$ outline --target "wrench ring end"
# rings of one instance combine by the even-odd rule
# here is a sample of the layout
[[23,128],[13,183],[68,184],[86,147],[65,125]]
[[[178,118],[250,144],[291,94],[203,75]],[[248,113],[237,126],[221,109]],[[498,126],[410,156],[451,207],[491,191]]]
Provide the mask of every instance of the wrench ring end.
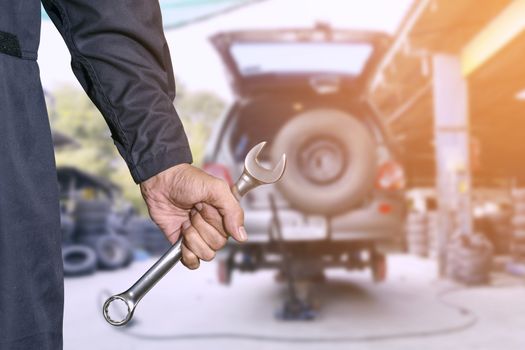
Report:
[[[134,310],[134,306],[130,304],[127,299],[120,295],[114,295],[107,299],[103,306],[103,315],[106,321],[113,326],[124,326],[132,319]],[[116,301],[120,301],[125,304],[127,308],[127,312],[125,317],[120,320],[113,320],[109,314],[109,308],[111,303]]]

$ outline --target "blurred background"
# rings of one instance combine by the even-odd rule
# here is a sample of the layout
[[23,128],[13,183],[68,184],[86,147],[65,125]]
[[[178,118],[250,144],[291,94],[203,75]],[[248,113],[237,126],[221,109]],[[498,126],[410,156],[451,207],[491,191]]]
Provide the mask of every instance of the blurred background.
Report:
[[231,183],[240,175],[246,153],[262,140],[269,143],[260,157],[262,165],[273,165],[283,151],[288,155],[288,169],[281,183],[256,189],[243,198],[249,242],[242,245],[231,243],[212,261],[193,273],[177,266],[146,296],[137,309],[133,322],[123,328],[113,328],[102,319],[101,305],[109,295],[126,290],[170,245],[148,217],[138,189],[111,141],[108,128],[71,73],[69,52],[44,12],[39,62],[54,139],[61,196],[64,271],[66,275],[65,349],[171,349],[175,348],[332,349],[522,349],[525,345],[525,145],[523,141],[525,90],[525,0],[458,1],[436,0],[160,0],[164,24],[176,76],[178,95],[174,102],[189,137],[196,165]]

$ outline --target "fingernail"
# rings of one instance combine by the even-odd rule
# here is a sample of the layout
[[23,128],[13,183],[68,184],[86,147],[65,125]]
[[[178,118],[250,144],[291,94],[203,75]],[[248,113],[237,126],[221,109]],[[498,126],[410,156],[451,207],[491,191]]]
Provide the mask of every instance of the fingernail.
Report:
[[203,208],[203,204],[201,203],[196,203],[194,207],[199,211],[201,211]]
[[246,241],[248,238],[247,233],[244,227],[242,225],[241,228],[240,226],[238,230],[239,236],[239,237],[241,240],[242,241]]
[[183,221],[182,226],[183,230],[187,230],[191,225],[191,222],[188,220],[184,222]]
[[196,214],[197,214],[198,211],[194,208],[192,208],[190,212],[190,215],[193,216]]

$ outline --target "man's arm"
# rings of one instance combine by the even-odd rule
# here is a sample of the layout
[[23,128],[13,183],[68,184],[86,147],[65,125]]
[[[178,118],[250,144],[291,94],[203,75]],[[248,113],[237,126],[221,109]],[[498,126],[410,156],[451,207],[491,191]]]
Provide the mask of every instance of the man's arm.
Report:
[[135,181],[139,183],[172,166],[183,163],[191,163],[192,159],[186,136],[179,118],[173,106],[175,95],[175,87],[169,50],[163,32],[161,15],[158,1],[130,0],[43,0],[44,7],[62,35],[71,53],[73,72],[91,99],[101,112],[109,125],[115,144],[128,166]]
[[103,115],[112,132],[112,137],[120,153],[126,162],[135,181],[139,183],[151,216],[170,240],[175,241],[182,232],[184,236],[183,261],[190,268],[198,267],[199,259],[209,260],[215,251],[225,245],[225,237],[227,233],[239,240],[245,240],[242,211],[226,185],[222,182],[189,165],[193,161],[183,127],[173,105],[175,87],[169,50],[164,36],[160,8],[157,0],[42,0],[44,7],[62,35],[71,53],[73,71],[84,89]]

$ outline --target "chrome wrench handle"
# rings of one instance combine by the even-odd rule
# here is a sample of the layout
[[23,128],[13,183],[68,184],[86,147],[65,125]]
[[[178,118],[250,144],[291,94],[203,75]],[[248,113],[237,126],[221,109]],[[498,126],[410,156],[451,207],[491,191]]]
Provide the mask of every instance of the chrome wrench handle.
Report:
[[259,186],[264,184],[263,182],[259,181],[250,175],[244,170],[237,182],[232,186],[231,190],[235,198],[239,201],[246,193],[255,188]]
[[[154,286],[162,278],[179,262],[182,256],[182,235],[173,246],[143,275],[126,291],[120,294],[114,295],[107,299],[103,307],[103,315],[107,322],[114,326],[121,326],[125,325],[132,319],[136,306],[140,301]],[[118,320],[111,318],[109,309],[111,304],[115,302],[123,302],[126,308],[124,309],[125,315],[122,319]]]
[[[106,300],[103,306],[103,316],[108,323],[114,326],[125,326],[132,318],[136,307],[140,300],[182,259],[182,245],[183,237],[181,235],[174,245],[141,277],[125,292],[112,296]],[[243,172],[240,177],[231,189],[234,196],[238,201],[245,194],[252,189],[258,186],[266,184],[274,183],[280,179],[284,172],[286,163],[286,157],[283,153],[281,160],[274,169],[270,170],[264,168],[259,165],[256,158],[266,143],[262,142],[251,149],[246,156]],[[124,308],[122,310],[125,316],[118,320],[111,318],[110,313],[110,306],[115,303],[123,304]]]

